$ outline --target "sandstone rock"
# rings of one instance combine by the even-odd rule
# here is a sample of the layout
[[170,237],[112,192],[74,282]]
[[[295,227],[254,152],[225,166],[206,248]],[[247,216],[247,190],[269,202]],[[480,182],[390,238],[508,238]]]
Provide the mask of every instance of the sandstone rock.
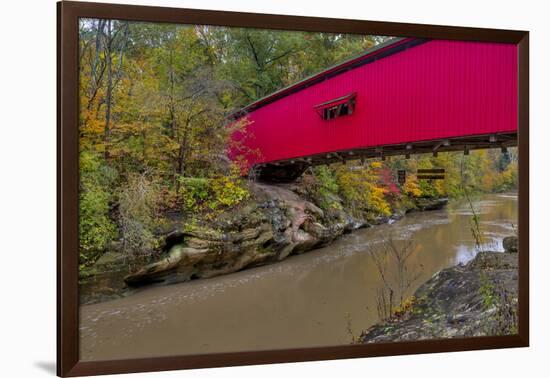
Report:
[[292,241],[295,245],[293,252],[295,253],[299,253],[307,251],[313,249],[315,245],[319,243],[319,239],[299,228],[293,235]]
[[192,273],[189,268],[195,263],[204,259],[208,254],[209,250],[205,249],[200,250],[193,248],[187,248],[180,245],[175,245],[170,251],[168,255],[163,259],[154,263],[146,265],[139,270],[124,277],[124,282],[131,286],[137,286],[149,283],[164,281],[165,276],[174,272],[187,273],[185,279],[181,280],[186,280],[190,278]]
[[96,273],[99,273],[107,271],[112,271],[117,270],[124,267],[126,263],[126,258],[122,253],[110,251],[107,251],[96,261],[93,267]]
[[518,238],[515,236],[511,236],[509,237],[505,237],[503,240],[503,249],[504,247],[505,252],[512,253],[517,253],[518,251]]
[[416,198],[414,201],[417,208],[422,211],[434,210],[438,210],[443,208],[448,202],[448,198]]

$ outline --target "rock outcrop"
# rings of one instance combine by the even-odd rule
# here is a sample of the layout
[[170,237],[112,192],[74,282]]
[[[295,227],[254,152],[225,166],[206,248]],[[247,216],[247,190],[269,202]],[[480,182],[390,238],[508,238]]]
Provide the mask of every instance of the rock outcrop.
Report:
[[128,275],[123,279],[130,287],[157,282],[173,283],[187,281],[194,278],[205,278],[237,271],[249,267],[281,260],[293,254],[298,254],[327,244],[344,233],[368,225],[364,220],[356,219],[342,211],[326,214],[317,206],[301,197],[283,185],[274,185],[252,184],[253,199],[233,210],[222,215],[207,228],[178,225],[167,234],[164,241],[168,251],[160,260],[145,266],[134,273]]
[[423,197],[415,199],[415,206],[412,210],[422,211],[437,210],[442,209],[448,202],[448,198],[444,197],[445,198],[421,198]]
[[505,237],[502,242],[505,252],[512,253],[517,253],[518,251],[518,238],[515,236],[511,236],[509,237]]
[[517,302],[518,286],[517,253],[481,252],[466,265],[460,265],[440,271],[415,292],[413,304],[408,310],[395,316],[391,320],[375,325],[364,332],[359,338],[359,342],[365,343],[407,341],[438,338],[454,338],[510,334],[517,333]]

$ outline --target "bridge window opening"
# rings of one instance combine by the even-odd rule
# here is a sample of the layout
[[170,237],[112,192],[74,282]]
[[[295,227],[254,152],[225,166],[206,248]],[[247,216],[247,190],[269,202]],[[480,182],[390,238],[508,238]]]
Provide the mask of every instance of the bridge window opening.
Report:
[[338,109],[338,107],[330,107],[332,108],[328,108],[324,109],[323,116],[324,119],[327,120],[335,119]]
[[355,109],[355,93],[354,93],[317,105],[314,108],[318,113],[324,120],[332,120],[342,116],[352,115]]

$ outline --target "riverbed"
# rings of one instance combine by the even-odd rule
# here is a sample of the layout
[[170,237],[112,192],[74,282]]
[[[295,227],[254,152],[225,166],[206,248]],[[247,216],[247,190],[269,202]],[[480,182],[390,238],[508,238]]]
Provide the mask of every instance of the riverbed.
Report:
[[[379,320],[376,307],[376,290],[382,287],[382,282],[371,255],[381,251],[390,234],[397,244],[413,239],[415,247],[407,266],[420,274],[409,289],[410,293],[441,269],[471,260],[476,255],[476,247],[470,229],[472,215],[469,206],[466,202],[451,202],[445,209],[407,214],[403,219],[391,223],[358,230],[342,237],[328,246],[287,259],[275,264],[249,269],[228,275],[165,286],[146,288],[123,298],[95,304],[80,306],[80,360],[103,360],[178,355],[323,346],[349,344],[356,336]],[[473,202],[480,219],[480,227],[485,239],[482,250],[502,251],[501,237],[515,234],[517,223],[517,194],[495,194],[483,196]]]

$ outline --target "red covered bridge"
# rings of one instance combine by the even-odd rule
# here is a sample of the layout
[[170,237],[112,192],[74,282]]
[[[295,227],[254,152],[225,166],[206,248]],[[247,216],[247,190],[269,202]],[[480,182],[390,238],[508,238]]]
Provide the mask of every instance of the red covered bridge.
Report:
[[231,158],[244,157],[247,166],[262,177],[277,180],[291,180],[300,175],[307,166],[363,158],[382,157],[394,155],[485,148],[504,148],[517,144],[517,48],[511,44],[399,38],[377,46],[356,57],[280,90],[249,105],[234,115],[234,119],[243,120],[246,126],[232,135],[237,145],[230,152]]

